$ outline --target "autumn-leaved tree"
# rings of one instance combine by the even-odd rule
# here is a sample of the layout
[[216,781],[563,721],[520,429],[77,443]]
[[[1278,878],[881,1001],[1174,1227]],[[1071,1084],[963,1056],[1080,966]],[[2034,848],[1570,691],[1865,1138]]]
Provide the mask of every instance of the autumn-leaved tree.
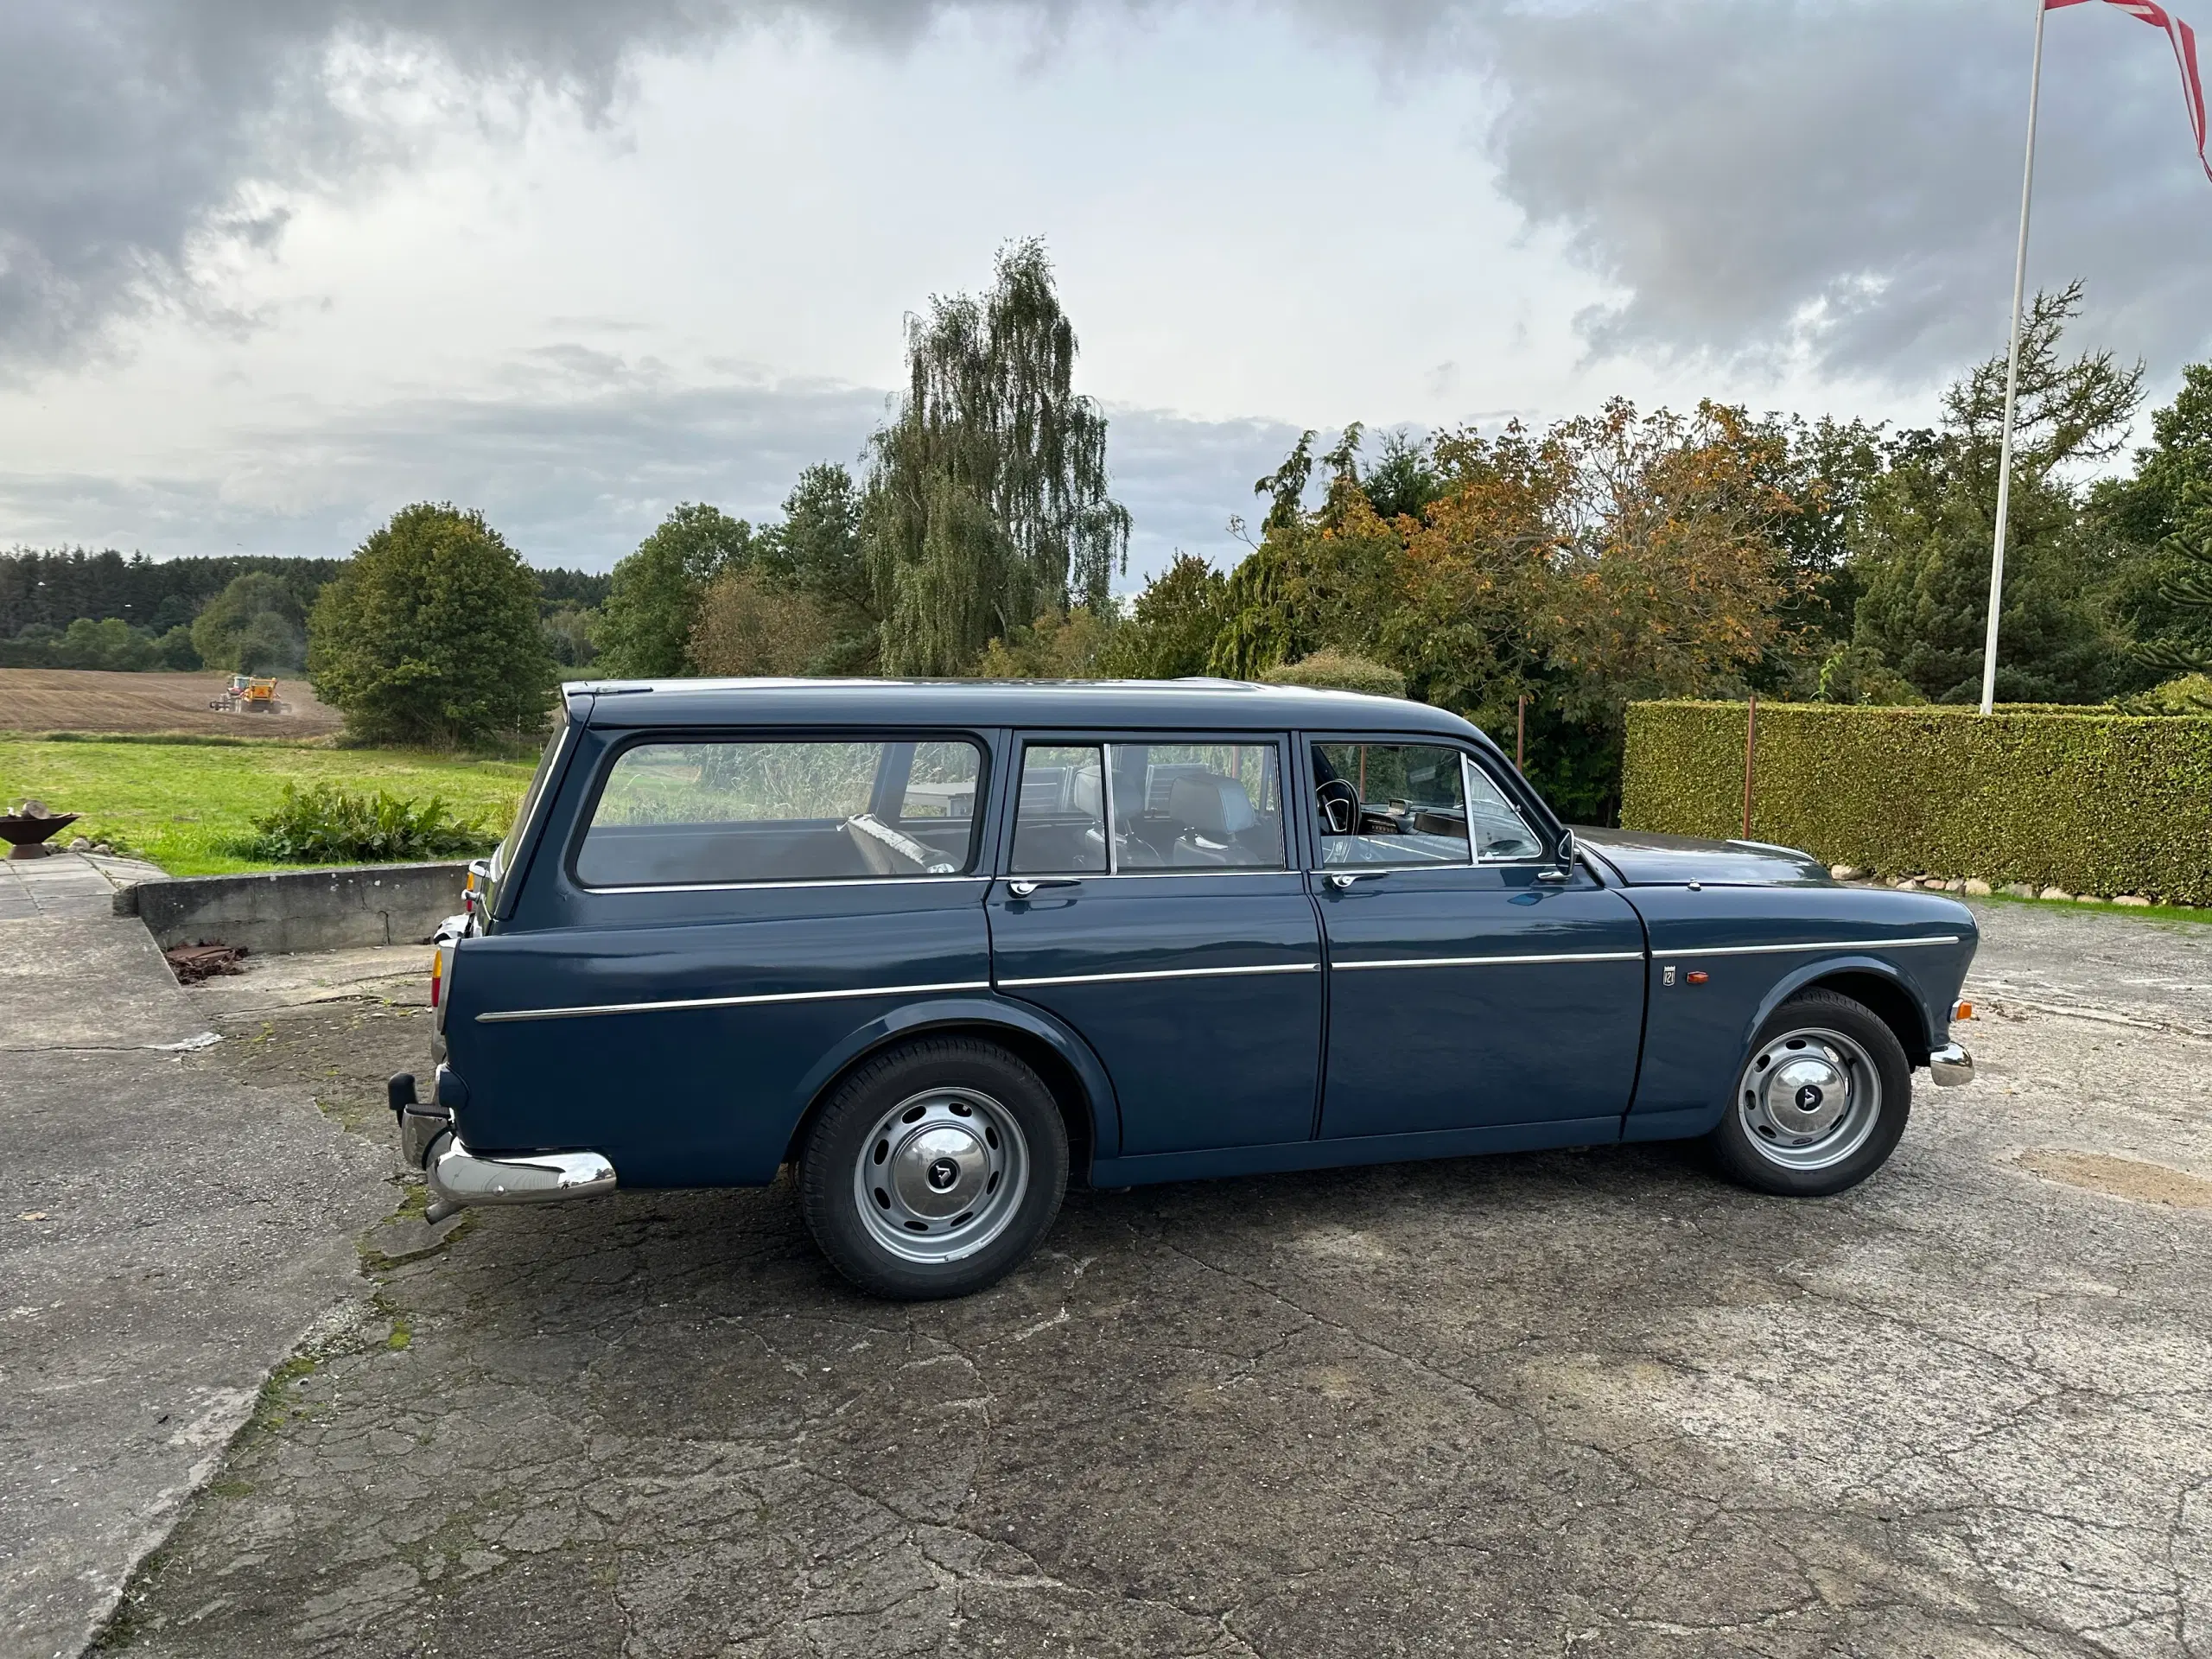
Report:
[[861,541],[880,625],[882,668],[894,674],[958,674],[970,670],[992,637],[1007,639],[1040,616],[1082,607],[1100,613],[1109,601],[1109,579],[1126,557],[1129,517],[1107,493],[1106,421],[1093,402],[1072,391],[1076,335],[1060,308],[1042,244],[1027,240],[1003,251],[989,295],[933,299],[929,316],[908,321],[908,385],[894,419],[875,435],[861,517]]

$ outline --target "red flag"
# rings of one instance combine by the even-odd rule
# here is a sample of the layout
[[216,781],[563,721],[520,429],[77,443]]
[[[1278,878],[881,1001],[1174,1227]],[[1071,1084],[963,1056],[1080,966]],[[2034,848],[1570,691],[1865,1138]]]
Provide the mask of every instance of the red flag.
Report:
[[[2200,159],[2209,177],[2212,177],[2212,158],[2209,158],[2207,101],[2200,71],[2195,31],[2190,27],[2151,0],[2103,0],[2167,34],[2182,75],[2185,101]],[[2044,0],[2045,11],[2087,3],[2083,0]]]

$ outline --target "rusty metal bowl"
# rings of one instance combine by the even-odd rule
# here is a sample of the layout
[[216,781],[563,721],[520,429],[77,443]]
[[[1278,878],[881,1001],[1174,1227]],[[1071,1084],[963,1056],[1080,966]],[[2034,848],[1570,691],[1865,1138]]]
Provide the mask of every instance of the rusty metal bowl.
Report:
[[73,814],[34,817],[0,814],[0,839],[10,843],[8,859],[27,859],[49,855],[55,850],[42,843],[74,822],[81,815]]

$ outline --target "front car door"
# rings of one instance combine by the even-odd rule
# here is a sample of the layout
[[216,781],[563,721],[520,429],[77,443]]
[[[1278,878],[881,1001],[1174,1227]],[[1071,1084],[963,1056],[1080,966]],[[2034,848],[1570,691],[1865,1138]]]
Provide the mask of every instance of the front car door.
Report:
[[1313,736],[1302,745],[1319,854],[1311,878],[1324,925],[1329,963],[1328,1039],[1319,1133],[1331,1139],[1522,1128],[1525,1144],[1613,1140],[1633,1090],[1643,1014],[1645,944],[1635,910],[1578,863],[1562,869],[1529,802],[1473,750],[1436,740]]
[[1017,745],[1007,855],[988,904],[995,988],[1053,1013],[1090,1042],[1110,1076],[1120,1108],[1124,1158],[1306,1141],[1312,1135],[1319,1057],[1322,980],[1318,925],[1302,875],[1292,867],[1282,779],[1286,772],[1283,734],[1120,736],[1029,734]]

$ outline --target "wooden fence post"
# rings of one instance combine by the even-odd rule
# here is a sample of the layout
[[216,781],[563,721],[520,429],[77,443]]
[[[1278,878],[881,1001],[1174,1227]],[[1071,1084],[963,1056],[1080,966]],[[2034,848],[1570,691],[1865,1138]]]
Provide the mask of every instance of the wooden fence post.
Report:
[[1742,817],[1741,839],[1751,839],[1752,822],[1758,698],[1755,691],[1750,697],[1747,715]]

